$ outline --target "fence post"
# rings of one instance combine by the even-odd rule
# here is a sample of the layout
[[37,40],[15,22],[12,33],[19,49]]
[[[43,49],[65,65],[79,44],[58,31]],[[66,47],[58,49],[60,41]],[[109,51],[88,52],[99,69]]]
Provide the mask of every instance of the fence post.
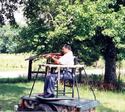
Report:
[[32,76],[31,72],[32,74],[32,59],[29,60],[28,73],[28,81],[30,81]]

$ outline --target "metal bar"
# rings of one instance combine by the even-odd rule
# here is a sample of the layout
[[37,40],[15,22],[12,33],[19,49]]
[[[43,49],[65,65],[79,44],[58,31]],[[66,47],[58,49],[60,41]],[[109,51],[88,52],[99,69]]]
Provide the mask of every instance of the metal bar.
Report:
[[78,82],[76,78],[75,77],[76,86],[78,97],[79,100],[80,98],[80,96],[78,86]]
[[60,67],[58,67],[58,71],[57,82],[57,96],[58,98],[58,94],[59,92],[58,93],[59,88],[60,78]]
[[65,79],[64,81],[64,85],[63,92],[63,97],[65,95],[66,83]]
[[[71,94],[72,92],[70,90],[69,92],[65,92],[67,94]],[[60,94],[65,93],[63,92],[58,93]]]
[[47,72],[43,71],[38,71],[40,72],[36,71],[32,71],[31,73],[40,73],[45,74]]
[[78,69],[79,73],[78,82],[81,83],[82,75],[82,68],[80,68]]
[[74,98],[74,90],[75,80],[73,76],[73,73],[72,75],[72,81],[73,79],[72,88],[72,98]]
[[[90,86],[90,88],[93,94],[95,100],[96,100],[96,96],[94,91],[91,85]],[[88,82],[88,79],[87,74],[84,67],[83,68],[87,81]],[[88,85],[89,85],[89,84],[88,84]]]
[[[35,83],[38,76],[38,73],[36,73],[36,78],[35,76],[34,81],[30,92],[29,97],[31,96]],[[41,66],[39,66],[38,68],[38,72],[40,70]]]

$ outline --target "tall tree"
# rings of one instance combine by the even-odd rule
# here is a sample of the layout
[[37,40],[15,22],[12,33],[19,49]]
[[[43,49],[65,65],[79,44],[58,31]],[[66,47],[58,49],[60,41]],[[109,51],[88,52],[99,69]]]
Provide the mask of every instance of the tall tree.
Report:
[[[81,4],[75,4],[67,8],[67,14],[73,15],[73,19],[72,26],[75,26],[71,29],[68,28],[70,27],[65,27],[70,30],[68,31],[66,38],[72,32],[71,38],[70,37],[70,42],[73,39],[73,42],[77,41],[78,43],[78,40],[81,41],[81,44],[83,43],[84,45],[76,45],[75,43],[75,46],[80,46],[78,47],[84,50],[86,47],[90,47],[87,50],[89,50],[89,52],[91,47],[91,49],[92,52],[91,53],[86,56],[92,56],[94,55],[90,55],[90,54],[94,54],[94,52],[99,53],[95,56],[97,57],[92,57],[96,59],[98,59],[99,54],[103,56],[105,60],[105,71],[104,82],[109,83],[115,83],[117,82],[116,71],[117,51],[119,49],[119,45],[123,44],[125,38],[124,35],[125,35],[124,31],[125,27],[124,16],[125,11],[123,6],[120,6],[119,12],[114,9],[110,9],[109,7],[109,3],[117,3],[114,1],[108,1],[110,0],[102,1],[103,0],[92,1],[86,0],[83,5]],[[78,55],[83,55],[82,50],[81,53],[79,51]],[[91,42],[88,44],[90,45],[85,46],[85,43]],[[92,49],[92,47],[96,48],[97,49]],[[57,27],[59,28],[61,25]],[[65,22],[61,23],[64,24],[64,23]],[[58,32],[57,29],[56,32]],[[74,31],[73,29],[74,27]]]
[[[73,2],[72,4],[68,1],[63,0],[57,1],[59,0],[47,0],[49,1],[41,0],[28,0],[26,6],[25,10],[25,14],[28,19],[28,21],[29,25],[33,25],[37,23],[37,25],[36,29],[41,27],[42,28],[46,26],[47,26],[47,29],[42,29],[35,33],[38,34],[41,32],[47,36],[43,39],[45,39],[45,43],[41,43],[44,45],[45,44],[46,46],[44,50],[51,50],[47,48],[52,48],[56,51],[58,49],[57,46],[62,45],[62,44],[67,42],[72,44],[76,55],[79,55],[85,62],[89,62],[86,64],[91,64],[95,61],[99,59],[99,56],[103,56],[105,60],[105,74],[104,81],[107,83],[114,83],[117,81],[116,74],[117,51],[121,52],[121,54],[123,54],[123,50],[119,50],[120,46],[124,45],[125,37],[125,20],[124,22],[125,8],[121,5],[119,5],[119,8],[116,12],[115,8],[110,7],[111,4],[116,4],[116,0],[111,1],[109,0],[85,0],[85,1],[81,3],[81,1],[77,0],[70,0]],[[31,40],[35,38],[35,36],[31,36]],[[42,38],[44,38],[39,36],[35,39]]]

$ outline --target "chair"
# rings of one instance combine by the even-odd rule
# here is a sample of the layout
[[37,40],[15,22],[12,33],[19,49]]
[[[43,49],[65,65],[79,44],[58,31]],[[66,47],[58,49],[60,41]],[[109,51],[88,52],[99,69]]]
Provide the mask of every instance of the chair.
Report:
[[[57,82],[55,86],[56,97],[61,96],[59,95],[64,96],[68,94],[72,95],[72,98],[74,98],[74,91],[75,87],[74,89],[76,81],[77,80],[75,76],[75,73],[76,69],[75,68],[71,68],[71,71],[72,79],[68,79],[62,80],[61,81],[63,85],[63,89],[59,89],[59,86]],[[75,56],[74,60],[74,64],[77,64],[77,59]],[[69,86],[71,89],[71,91],[66,91],[66,90]],[[66,73],[68,73],[68,70],[66,70]]]

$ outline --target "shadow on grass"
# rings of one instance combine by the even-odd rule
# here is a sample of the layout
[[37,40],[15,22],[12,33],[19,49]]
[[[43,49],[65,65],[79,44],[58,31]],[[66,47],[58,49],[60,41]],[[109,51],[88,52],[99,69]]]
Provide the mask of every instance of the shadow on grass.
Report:
[[[30,89],[31,88],[29,88],[25,86],[23,87],[24,86],[20,86],[16,84],[7,84],[3,83],[5,84],[0,84],[0,94],[6,95],[11,94],[15,95],[19,95],[23,93],[23,91]],[[25,85],[25,84],[24,83],[24,85]]]
[[24,83],[33,82],[34,80],[41,81],[43,82],[45,77],[39,77],[41,76],[37,77],[37,78],[36,80],[36,76],[33,76],[31,80],[29,82],[28,79],[26,77],[22,77],[12,78],[0,78],[0,84],[3,83],[1,84],[6,83],[4,84],[9,83],[11,84],[12,82],[13,84],[16,83]]
[[17,104],[18,101],[14,99],[6,99],[8,100],[2,99],[4,100],[0,100],[0,111],[4,111],[2,112],[7,111],[14,111],[14,105]]
[[3,83],[5,84],[0,84],[0,111],[5,111],[9,110],[12,111],[14,107],[15,104],[17,104],[20,98],[24,93],[26,91],[30,89],[31,88],[26,87],[26,85],[24,86],[20,86],[17,84],[7,84]]

